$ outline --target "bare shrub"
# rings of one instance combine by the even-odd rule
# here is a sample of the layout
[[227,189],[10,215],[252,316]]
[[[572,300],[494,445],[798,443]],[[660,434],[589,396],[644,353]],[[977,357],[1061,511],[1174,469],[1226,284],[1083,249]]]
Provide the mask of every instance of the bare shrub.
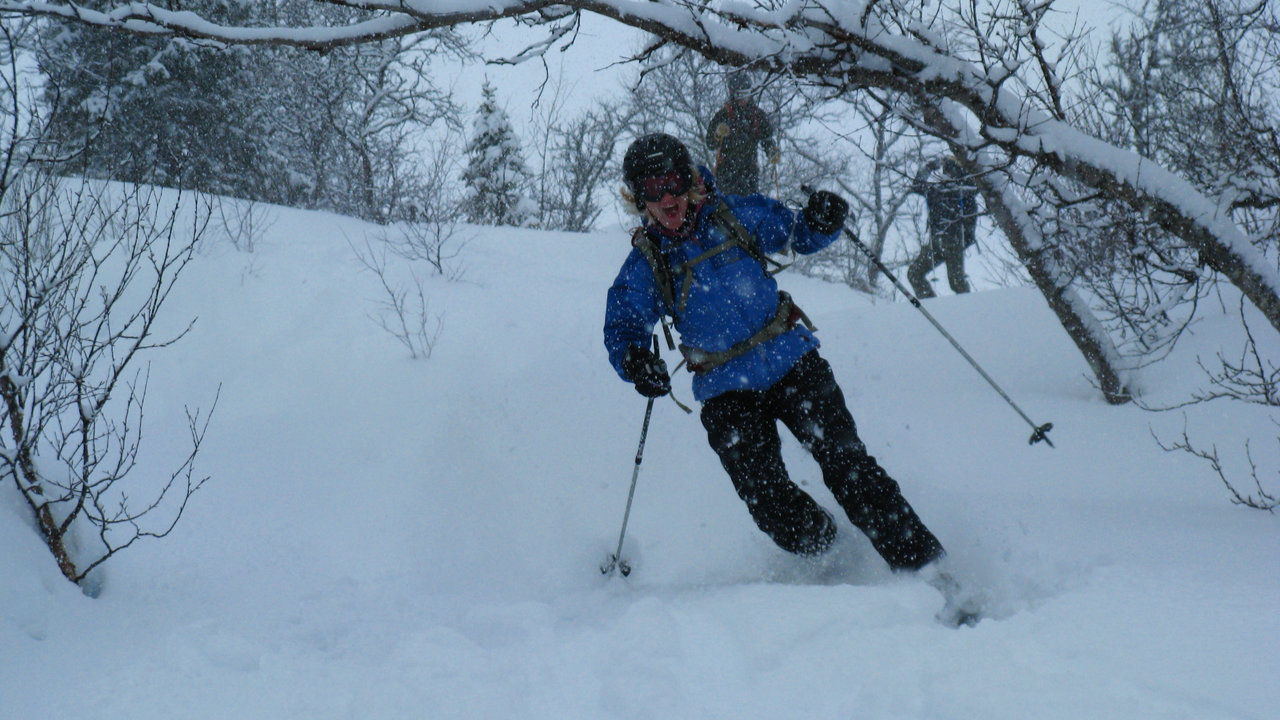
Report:
[[186,334],[192,325],[165,337],[154,336],[161,309],[193,255],[209,216],[197,209],[190,228],[180,228],[181,202],[163,200],[158,191],[138,186],[112,186],[56,178],[30,165],[4,185],[0,218],[0,418],[5,432],[0,442],[0,475],[13,481],[65,577],[83,586],[91,571],[140,539],[165,537],[173,530],[192,496],[208,478],[195,476],[194,467],[212,412],[187,411],[190,450],[163,482],[145,488],[131,475],[138,465],[149,373],[139,361],[144,353],[170,346]]
[[211,201],[214,209],[211,225],[215,235],[220,235],[226,238],[238,252],[253,253],[264,235],[275,223],[278,218],[277,212],[269,205],[250,200],[243,200],[218,196]]
[[360,263],[378,278],[382,292],[380,299],[375,302],[376,310],[368,317],[403,345],[414,359],[430,359],[443,327],[443,313],[431,313],[430,304],[421,277],[410,269],[409,287],[394,278],[389,269],[389,254],[393,253],[393,246],[384,238],[376,242],[367,240],[362,248],[352,247]]

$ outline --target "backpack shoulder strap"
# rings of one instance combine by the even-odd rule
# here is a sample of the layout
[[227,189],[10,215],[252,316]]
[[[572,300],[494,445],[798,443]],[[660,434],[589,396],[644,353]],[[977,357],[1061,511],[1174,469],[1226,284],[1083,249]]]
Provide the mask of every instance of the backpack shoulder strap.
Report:
[[642,226],[636,226],[632,231],[631,243],[641,254],[649,265],[654,276],[655,284],[662,299],[667,309],[673,309],[675,305],[674,296],[674,281],[669,263],[655,243]]
[[715,216],[739,247],[762,266],[768,274],[774,275],[789,267],[775,260],[764,253],[757,238],[744,227],[725,202],[721,199],[715,211]]
[[683,311],[683,302],[687,296],[692,274],[692,266],[732,245],[738,246],[770,275],[775,275],[790,266],[775,260],[764,253],[756,237],[741,224],[726,203],[722,199],[713,212],[714,218],[725,230],[729,237],[728,242],[695,258],[684,265],[685,285],[678,306],[675,288],[675,278],[669,262],[642,226],[635,227],[632,232],[632,244],[641,254],[649,264],[655,280],[655,284],[669,314],[674,316]]

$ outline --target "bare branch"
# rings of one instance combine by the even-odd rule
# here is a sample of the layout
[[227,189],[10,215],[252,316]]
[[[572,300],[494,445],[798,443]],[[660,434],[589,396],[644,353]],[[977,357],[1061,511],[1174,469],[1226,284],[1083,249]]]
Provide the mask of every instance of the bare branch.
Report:
[[1184,421],[1184,427],[1181,440],[1166,444],[1153,434],[1158,445],[1167,452],[1181,451],[1205,461],[1227,490],[1233,503],[1249,508],[1262,510],[1272,513],[1280,506],[1280,498],[1267,492],[1263,487],[1247,439],[1244,444],[1247,461],[1250,467],[1250,472],[1257,494],[1241,492],[1227,475],[1220,458],[1216,444],[1211,444],[1207,450],[1194,445],[1189,437]]

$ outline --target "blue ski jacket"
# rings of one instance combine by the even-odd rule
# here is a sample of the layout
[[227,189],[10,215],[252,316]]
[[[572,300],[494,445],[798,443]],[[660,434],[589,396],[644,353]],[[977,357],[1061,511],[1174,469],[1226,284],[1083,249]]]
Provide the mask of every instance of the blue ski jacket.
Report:
[[[752,337],[774,319],[779,304],[778,284],[762,265],[737,246],[692,265],[692,280],[683,313],[665,304],[648,261],[637,248],[631,250],[608,293],[603,336],[611,364],[623,379],[622,360],[629,346],[649,347],[654,327],[662,315],[672,315],[682,344],[708,352],[722,352]],[[646,218],[642,227],[670,264],[678,298],[684,285],[684,264],[727,241],[727,230],[712,216],[718,203],[723,201],[746,231],[755,236],[761,250],[772,255],[790,248],[801,254],[815,253],[838,239],[839,231],[824,236],[810,229],[800,213],[791,211],[779,201],[758,194],[718,196],[710,170],[699,168],[709,195],[698,211],[690,233],[680,238],[668,236]],[[700,402],[732,390],[765,390],[781,379],[804,354],[820,346],[816,337],[802,324],[707,372],[694,375],[693,395]]]

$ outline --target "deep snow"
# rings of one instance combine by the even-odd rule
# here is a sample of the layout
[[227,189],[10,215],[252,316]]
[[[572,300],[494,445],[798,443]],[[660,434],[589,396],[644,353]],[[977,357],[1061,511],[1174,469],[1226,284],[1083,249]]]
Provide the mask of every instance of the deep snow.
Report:
[[[664,399],[656,407],[628,534],[632,576],[605,581],[597,569],[617,539],[645,402],[609,368],[601,341],[604,294],[627,249],[624,233],[569,234],[468,227],[460,282],[429,277],[430,313],[442,315],[443,330],[431,359],[416,361],[369,319],[381,290],[352,253],[371,227],[332,215],[283,209],[253,255],[211,240],[167,308],[171,327],[198,315],[194,331],[175,347],[153,354],[142,479],[165,472],[185,439],[183,404],[207,407],[221,384],[221,398],[198,467],[211,476],[171,538],[138,546],[107,564],[102,595],[90,600],[60,577],[8,486],[0,493],[0,717],[22,719],[636,718],[1253,719],[1273,718],[1280,703],[1280,529],[1274,516],[1235,507],[1202,462],[1159,450],[1151,436],[1180,437],[1184,415],[1107,406],[1087,381],[1085,364],[1033,289],[998,289],[929,301],[927,306],[1037,422],[1053,421],[1056,449],[1026,444],[1030,430],[913,309],[787,273],[782,281],[813,319],[865,439],[950,551],[956,570],[988,594],[992,617],[973,628],[949,629],[933,621],[942,599],[918,579],[894,577],[842,517],[843,541],[825,562],[805,564],[778,551],[755,528],[705,442],[699,421]],[[1219,403],[1186,410],[1191,436],[1238,456],[1247,437],[1264,473],[1276,466],[1275,429],[1263,409]],[[1199,380],[1195,354],[1212,355],[1230,335],[1236,307],[1214,301],[1174,358],[1142,375],[1148,401],[1173,401]],[[794,479],[835,510],[815,466],[789,438],[785,449]],[[686,375],[676,392],[690,400]]]

